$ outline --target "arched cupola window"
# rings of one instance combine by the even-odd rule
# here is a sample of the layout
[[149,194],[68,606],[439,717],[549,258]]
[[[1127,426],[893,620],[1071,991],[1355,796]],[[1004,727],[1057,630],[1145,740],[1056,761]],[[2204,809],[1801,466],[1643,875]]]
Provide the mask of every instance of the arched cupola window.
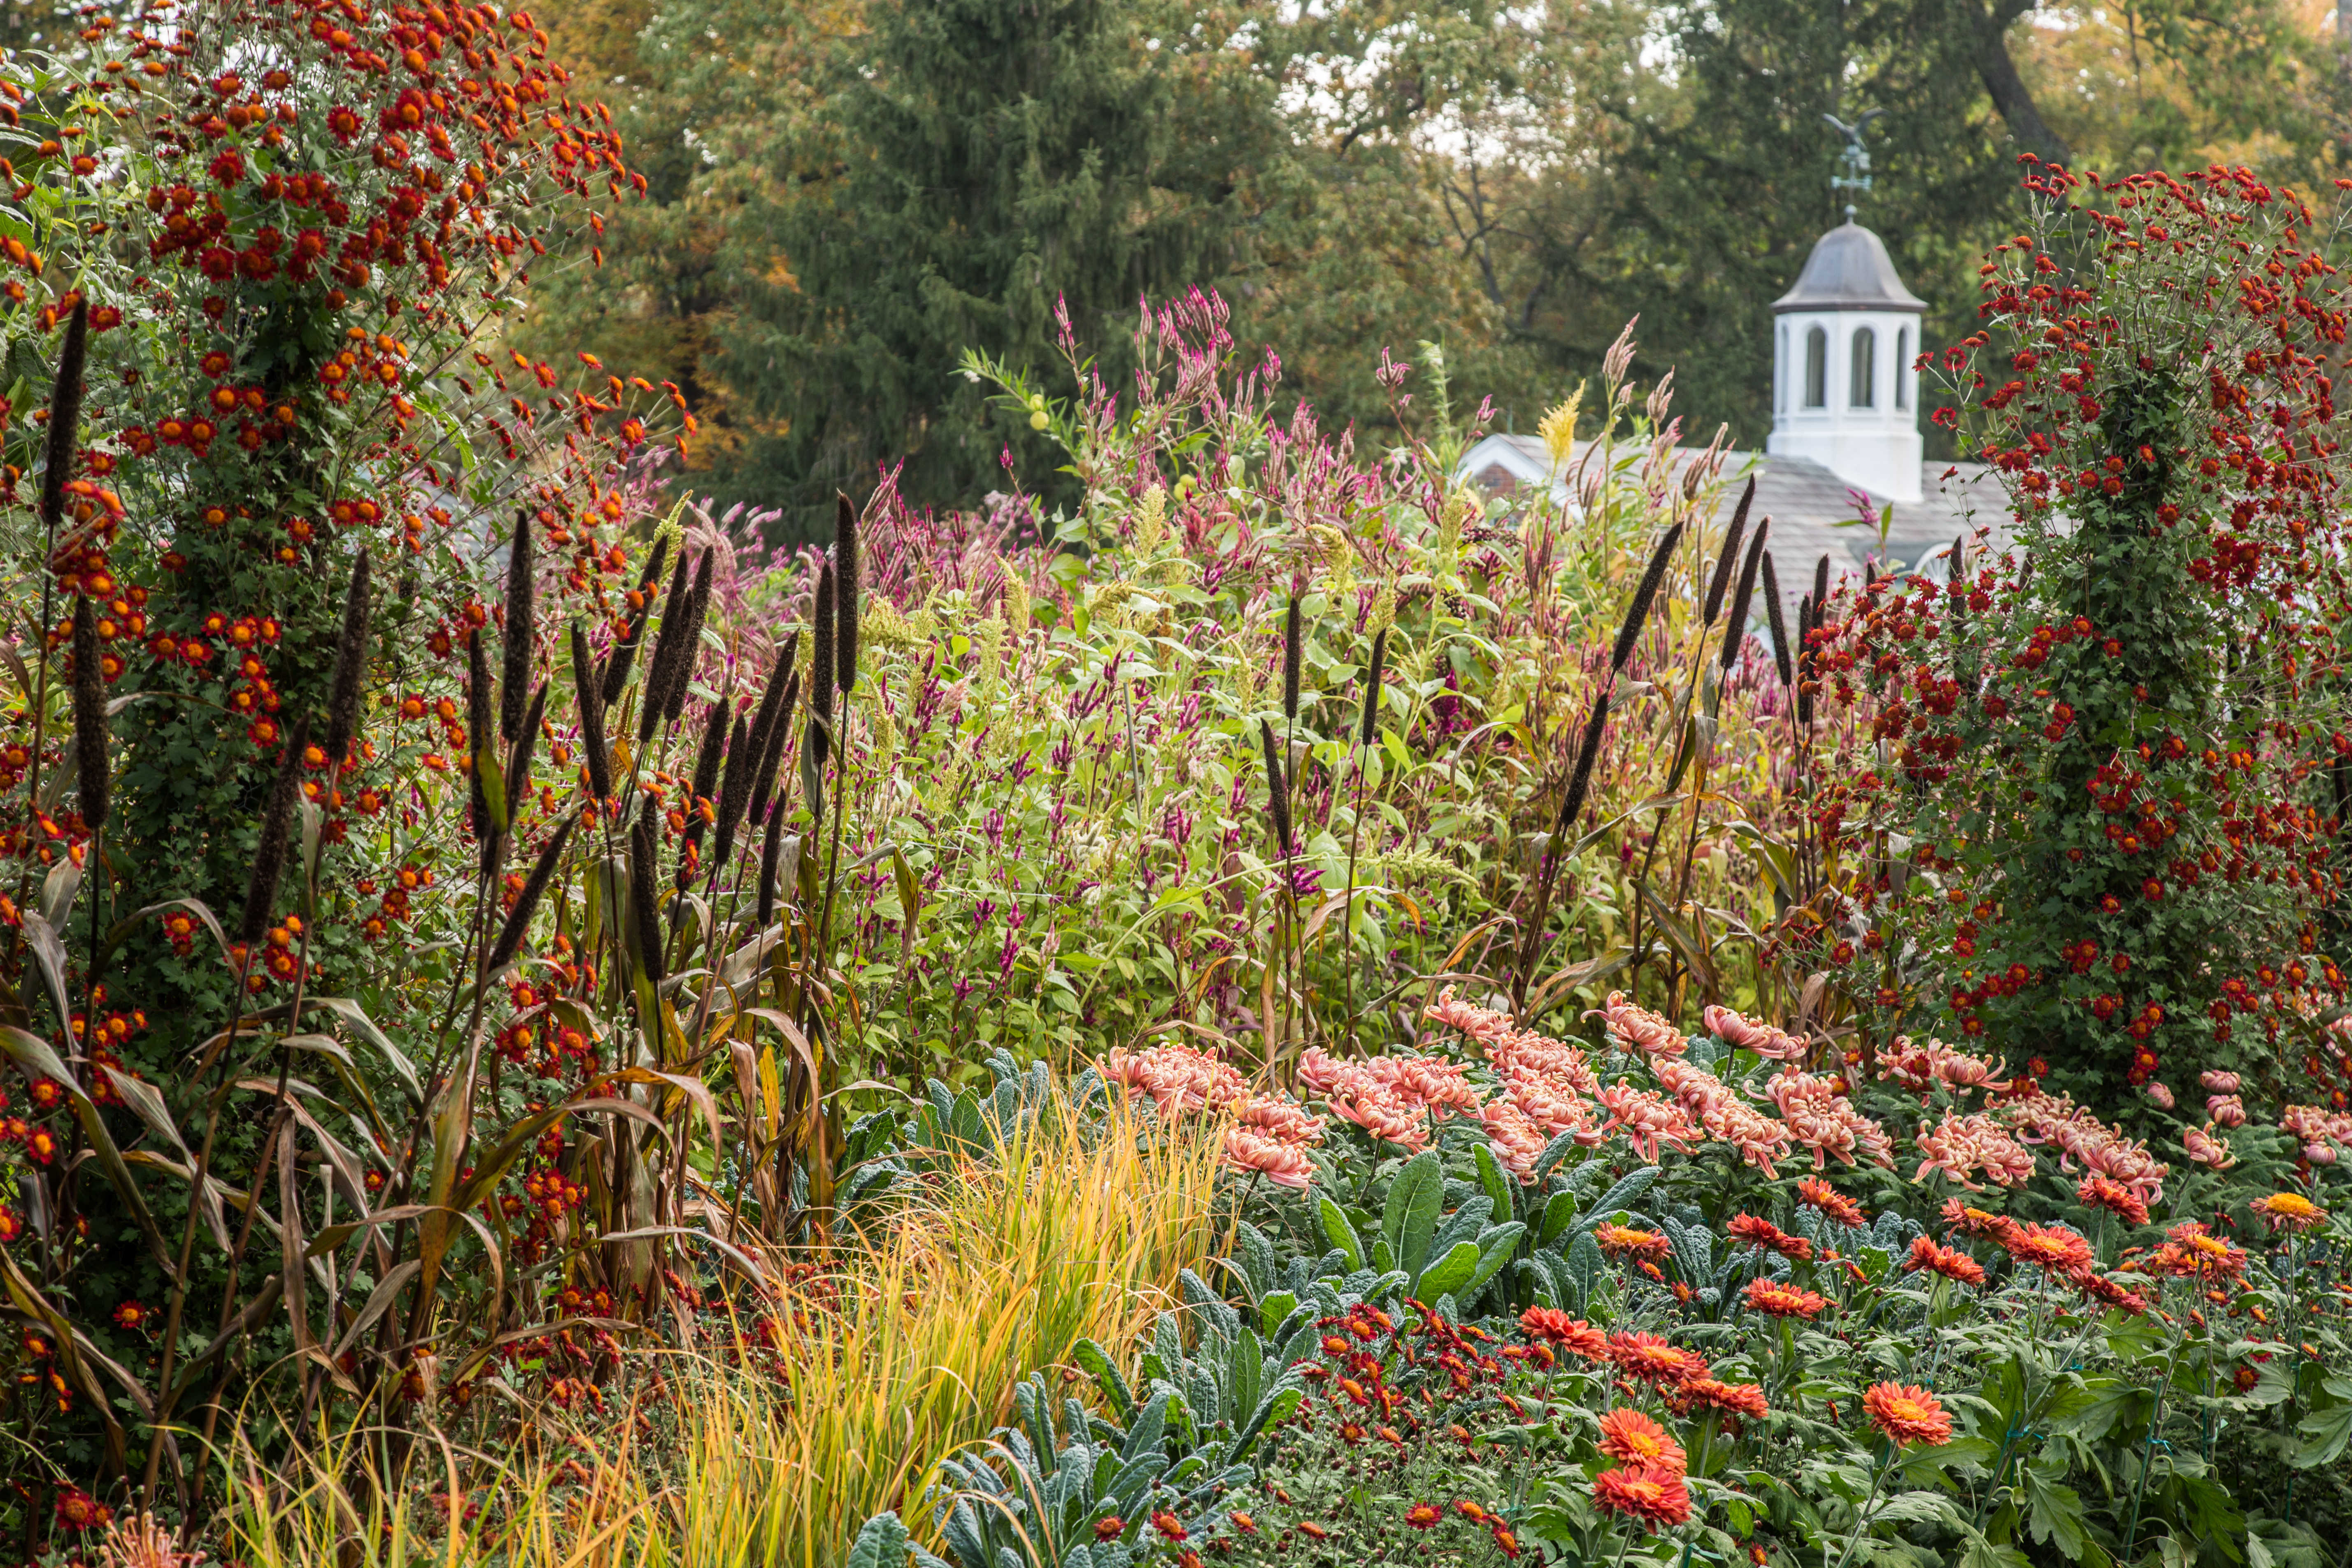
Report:
[[1895,357],[1894,367],[1895,406],[1898,409],[1907,409],[1910,405],[1909,384],[1911,352],[1907,327],[1898,330]]
[[1827,338],[1825,329],[1816,324],[1807,332],[1804,405],[1808,408],[1826,408],[1826,380]]
[[1848,407],[1860,409],[1874,407],[1875,333],[1871,328],[1857,329],[1852,339]]

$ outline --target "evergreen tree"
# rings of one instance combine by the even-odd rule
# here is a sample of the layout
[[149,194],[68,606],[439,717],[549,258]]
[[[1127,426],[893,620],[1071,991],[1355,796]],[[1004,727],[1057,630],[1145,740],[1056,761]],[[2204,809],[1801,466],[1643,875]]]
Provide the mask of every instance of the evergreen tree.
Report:
[[[746,454],[744,477],[777,486],[759,495],[804,522],[822,514],[834,489],[868,484],[877,463],[905,459],[901,488],[919,501],[965,501],[1008,485],[999,456],[1031,438],[1026,426],[988,411],[980,390],[955,373],[967,348],[1050,374],[1066,319],[1078,342],[1115,354],[1137,301],[1221,281],[1243,249],[1238,182],[1276,136],[1270,85],[1248,73],[1228,34],[1186,5],[1080,0],[922,0],[880,9],[868,34],[844,40],[828,59],[824,159],[800,158],[766,236],[784,270],[746,277],[721,363],[740,398],[775,422]],[[1115,389],[1126,368],[1114,361],[1100,367]],[[1041,460],[1020,468],[1030,482],[1050,468]]]

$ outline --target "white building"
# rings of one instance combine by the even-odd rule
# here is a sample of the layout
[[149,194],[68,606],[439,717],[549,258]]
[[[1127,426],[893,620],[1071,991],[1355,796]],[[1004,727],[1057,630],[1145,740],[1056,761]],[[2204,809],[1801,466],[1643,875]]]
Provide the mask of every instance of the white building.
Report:
[[[1789,601],[1811,588],[1816,561],[1827,554],[1832,578],[1860,572],[1874,557],[1883,570],[1946,573],[1944,557],[1955,537],[1985,526],[2004,539],[2011,512],[1995,475],[1982,463],[1930,463],[1923,460],[1916,360],[1925,304],[1903,284],[1880,237],[1850,219],[1819,239],[1791,289],[1774,304],[1772,428],[1763,453],[1734,451],[1726,458],[1721,507],[1728,512],[1750,473],[1758,483],[1752,517],[1771,519],[1770,548]],[[1566,503],[1567,483],[1536,437],[1496,434],[1476,444],[1465,457],[1461,471],[1493,491],[1547,485]],[[1884,547],[1876,526],[1860,521],[1864,515],[1887,521]],[[1684,447],[1676,456],[1695,460],[1698,448]]]

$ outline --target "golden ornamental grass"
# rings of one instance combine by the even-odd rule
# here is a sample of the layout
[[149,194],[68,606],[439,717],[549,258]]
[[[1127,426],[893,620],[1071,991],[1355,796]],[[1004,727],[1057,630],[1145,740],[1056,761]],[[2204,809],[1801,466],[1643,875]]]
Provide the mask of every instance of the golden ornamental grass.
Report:
[[[1179,1269],[1200,1265],[1211,1249],[1217,1144],[1196,1131],[1142,1130],[1126,1110],[1088,1123],[1061,1106],[1009,1138],[999,1160],[961,1165],[882,1234],[845,1254],[835,1308],[788,1297],[774,1315],[795,1325],[778,1377],[668,1352],[657,1363],[672,1400],[653,1436],[620,1413],[574,1438],[546,1411],[528,1451],[499,1456],[420,1448],[386,1500],[362,1502],[321,1479],[292,1489],[247,1469],[234,1510],[231,1557],[259,1568],[829,1568],[843,1562],[860,1525],[876,1511],[895,1508],[929,1545],[936,1463],[1010,1418],[1014,1387],[1033,1370],[1063,1364],[1081,1337],[1123,1351],[1168,1301]],[[492,1522],[469,1540],[443,1527],[452,1478]]]

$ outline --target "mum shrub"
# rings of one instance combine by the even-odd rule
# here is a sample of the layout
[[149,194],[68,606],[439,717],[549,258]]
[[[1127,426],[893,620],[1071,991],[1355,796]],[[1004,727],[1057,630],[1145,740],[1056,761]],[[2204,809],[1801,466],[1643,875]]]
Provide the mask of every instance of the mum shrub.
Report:
[[2323,1024],[2342,1000],[2339,837],[2346,762],[2344,458],[2331,379],[2346,331],[2342,282],[2326,255],[2341,222],[2241,171],[2135,177],[2104,184],[2050,168],[2027,179],[2033,221],[1986,260],[1981,331],[1921,364],[1944,374],[1956,401],[1935,415],[1999,471],[2015,518],[2006,541],[1956,540],[1946,580],[1888,578],[1841,598],[1808,653],[1822,696],[1853,704],[1874,750],[1825,807],[1848,855],[1851,914],[1874,933],[1877,1016],[1890,1028],[1931,1026],[2051,1062],[2061,1083],[2104,1101],[2165,1071],[2228,1070],[2342,1108],[2352,1056]]

